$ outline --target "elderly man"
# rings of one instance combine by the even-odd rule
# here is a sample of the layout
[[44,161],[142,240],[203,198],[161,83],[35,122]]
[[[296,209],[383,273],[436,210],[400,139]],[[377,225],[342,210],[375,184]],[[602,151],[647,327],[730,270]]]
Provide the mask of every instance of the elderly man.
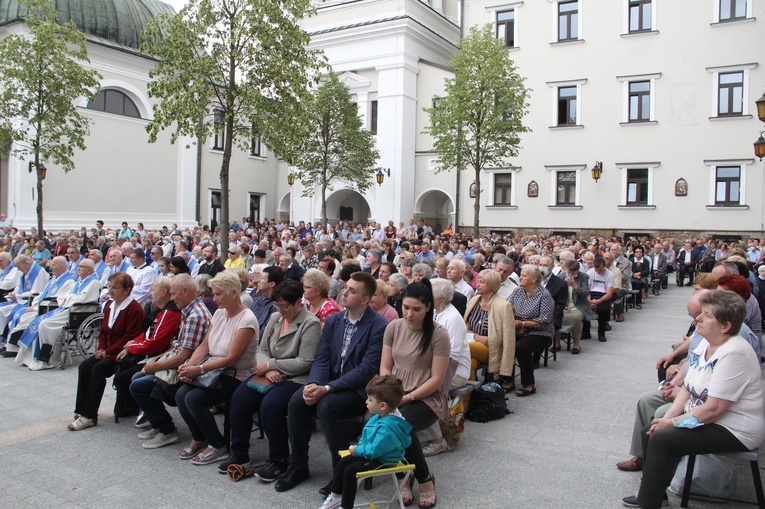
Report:
[[9,330],[7,352],[20,352],[16,357],[17,362],[24,362],[26,345],[19,346],[19,339],[23,332],[40,314],[41,308],[47,301],[54,300],[61,296],[70,293],[75,280],[67,270],[67,259],[63,255],[52,258],[50,265],[52,276],[40,294],[35,297],[30,306],[25,309],[25,313],[9,322]]
[[305,272],[300,265],[294,262],[292,256],[286,253],[284,253],[279,256],[279,266],[284,270],[284,280],[293,280],[300,281],[302,278]]
[[77,246],[70,244],[67,249],[68,266],[68,270],[74,277],[77,273],[77,267],[80,262],[83,258]]
[[513,292],[518,288],[518,284],[510,277],[514,273],[515,263],[512,259],[504,255],[496,255],[495,261],[493,265],[493,270],[499,274],[502,282],[498,291],[497,294],[508,301]]
[[467,266],[463,260],[455,259],[450,261],[447,270],[447,277],[454,285],[456,291],[464,295],[469,300],[474,296],[474,290],[464,281],[464,276]]
[[606,267],[612,274],[614,278],[614,282],[615,292],[613,306],[614,304],[614,313],[616,316],[615,320],[618,322],[624,322],[624,311],[623,296],[629,292],[629,284],[630,280],[623,278],[623,272],[616,266],[614,254],[611,252],[606,252],[603,257]]
[[127,273],[134,280],[134,286],[130,295],[143,307],[152,300],[150,293],[157,276],[156,272],[146,263],[145,251],[141,248],[135,248],[130,256],[131,267],[128,268]]
[[[31,257],[24,255],[19,255],[15,258],[14,263],[20,274],[15,290],[13,292],[6,295],[7,302],[0,303],[0,334],[5,331],[6,325],[13,319],[18,320],[24,313],[35,295],[40,294],[46,285],[50,277],[48,273],[39,265],[34,263]],[[3,352],[3,356],[8,357],[15,356],[15,352]],[[7,343],[7,336],[3,335],[3,343]]]
[[0,255],[0,301],[4,300],[5,296],[13,291],[17,284],[21,274],[13,263],[13,259],[9,252],[2,252]]
[[20,342],[33,351],[31,357],[24,360],[24,364],[33,370],[47,369],[57,366],[48,364],[52,351],[58,337],[68,321],[69,310],[74,304],[97,303],[101,285],[95,273],[95,266],[92,260],[86,258],[77,267],[78,277],[72,288],[72,292],[61,296],[57,298],[59,307],[53,311],[40,317],[40,321],[36,325],[37,319],[33,320],[21,336]]
[[182,319],[181,326],[177,339],[173,341],[170,352],[146,364],[140,373],[135,374],[130,385],[130,391],[134,399],[143,412],[136,422],[136,427],[147,427],[147,421],[149,429],[139,434],[138,439],[146,440],[141,446],[146,449],[155,449],[177,442],[179,437],[171,416],[167,411],[163,403],[151,396],[159,378],[166,377],[168,373],[176,371],[179,366],[188,360],[195,349],[202,343],[211,322],[211,315],[197,293],[196,285],[192,277],[187,274],[181,274],[174,277],[170,284],[171,297],[181,313]]
[[87,258],[94,262],[95,266],[95,272],[98,278],[101,279],[105,273],[108,273],[108,266],[103,260],[102,255],[100,250],[96,248],[89,250]]
[[150,250],[150,254],[152,261],[150,266],[156,273],[158,277],[161,273],[158,262],[163,256],[163,251],[161,246],[154,245]]

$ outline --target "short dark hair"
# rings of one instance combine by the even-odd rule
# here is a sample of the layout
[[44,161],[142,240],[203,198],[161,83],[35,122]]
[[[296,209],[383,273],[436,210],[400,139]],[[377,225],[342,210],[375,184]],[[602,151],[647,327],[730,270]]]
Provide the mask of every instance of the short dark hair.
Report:
[[277,284],[281,283],[284,279],[284,270],[279,266],[269,266],[264,268],[262,272],[267,275],[267,281]]
[[344,264],[340,272],[339,276],[342,281],[346,282],[351,279],[352,274],[356,273],[361,271],[361,265],[355,262],[351,263]]
[[302,297],[304,292],[303,286],[300,281],[292,280],[287,280],[277,284],[272,293],[271,298],[274,301],[282,300],[292,305],[299,301]]
[[746,316],[746,305],[743,299],[737,294],[729,290],[710,290],[700,297],[699,301],[701,305],[708,305],[713,308],[712,313],[716,320],[722,324],[730,323],[731,327],[729,331],[730,335],[738,334]]
[[605,266],[605,262],[603,258],[601,257],[595,257],[593,261],[593,266],[596,268],[600,268]]
[[366,387],[366,391],[367,395],[373,397],[379,401],[387,404],[391,409],[395,409],[400,403],[403,398],[405,392],[401,380],[390,374],[386,375],[376,375],[370,380]]
[[336,268],[336,264],[334,259],[332,257],[328,256],[321,260],[321,262],[323,262],[327,264],[327,270],[334,272]]
[[146,255],[146,254],[143,248],[139,247],[137,248],[135,248],[132,252],[132,254],[134,254],[141,258],[145,259]]
[[359,271],[351,274],[350,279],[363,284],[363,293],[365,297],[371,298],[376,293],[377,289],[377,285],[376,281],[373,276],[369,273]]

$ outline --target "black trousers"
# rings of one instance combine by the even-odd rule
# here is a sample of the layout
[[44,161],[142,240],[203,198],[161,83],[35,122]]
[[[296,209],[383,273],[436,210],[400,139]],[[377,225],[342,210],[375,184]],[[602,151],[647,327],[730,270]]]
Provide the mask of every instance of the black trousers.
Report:
[[356,473],[371,470],[380,467],[382,463],[378,460],[370,460],[350,455],[340,459],[332,480],[331,491],[336,494],[342,494],[341,507],[345,509],[352,509],[354,506],[355,498],[357,491],[357,484]]
[[121,368],[115,373],[112,384],[116,392],[116,398],[114,411],[116,417],[125,417],[138,414],[140,410],[129,389],[133,376],[143,368],[145,364],[136,364],[125,368]]
[[[606,326],[610,318],[611,308],[611,301],[610,300],[599,303],[595,310],[598,321],[598,335],[605,334],[606,330]],[[591,298],[594,300],[599,299],[605,295],[603,292],[591,292]]]
[[516,338],[516,344],[515,355],[520,369],[521,383],[522,386],[531,386],[535,384],[534,371],[534,359],[540,357],[544,350],[552,344],[552,338],[547,336],[533,335],[526,336],[521,336]]
[[684,282],[685,276],[688,275],[689,283],[693,283],[694,275],[694,270],[695,268],[693,264],[689,266],[684,264],[680,264],[678,271],[678,283],[682,286]]
[[438,418],[432,410],[423,401],[416,401],[399,408],[399,410],[409,424],[413,426],[410,436],[412,438],[412,442],[405,452],[405,458],[409,464],[415,464],[414,476],[418,483],[422,483],[427,481],[430,475],[429,468],[423,453],[421,445],[417,436],[417,432],[428,428],[437,422]]
[[101,359],[96,359],[94,355],[83,361],[79,366],[78,371],[78,384],[76,396],[75,413],[91,419],[96,419],[105,388],[106,384],[106,379],[113,375],[118,364],[116,361],[108,357]]

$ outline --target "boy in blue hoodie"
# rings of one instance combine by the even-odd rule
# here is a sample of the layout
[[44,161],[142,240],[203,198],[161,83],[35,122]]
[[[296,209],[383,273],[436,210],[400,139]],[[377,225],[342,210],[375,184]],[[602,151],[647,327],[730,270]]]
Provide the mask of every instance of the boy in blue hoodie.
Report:
[[404,456],[405,449],[411,444],[411,436],[412,426],[402,418],[393,414],[404,395],[403,383],[392,375],[384,376],[375,376],[366,386],[367,399],[366,404],[368,410],[373,416],[364,427],[358,445],[349,447],[350,454],[341,459],[334,474],[331,486],[331,492],[320,509],[353,509],[357,488],[356,473],[371,470],[386,464],[397,464]]

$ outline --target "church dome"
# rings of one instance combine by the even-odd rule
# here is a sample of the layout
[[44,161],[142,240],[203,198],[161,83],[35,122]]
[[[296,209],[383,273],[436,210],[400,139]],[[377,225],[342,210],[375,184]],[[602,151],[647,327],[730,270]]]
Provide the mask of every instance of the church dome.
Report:
[[[79,29],[86,34],[88,41],[128,52],[138,53],[144,30],[149,19],[159,14],[175,15],[175,11],[171,6],[158,0],[53,0],[61,23],[73,21]],[[0,0],[0,26],[22,21],[27,16],[27,8],[14,0]]]

